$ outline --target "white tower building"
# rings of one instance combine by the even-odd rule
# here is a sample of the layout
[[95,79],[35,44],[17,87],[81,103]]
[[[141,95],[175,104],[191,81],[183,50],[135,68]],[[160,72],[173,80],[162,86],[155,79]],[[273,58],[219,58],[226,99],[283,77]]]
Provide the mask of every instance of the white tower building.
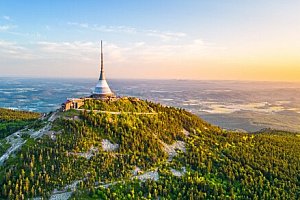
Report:
[[101,42],[101,67],[99,80],[92,94],[92,97],[95,98],[99,98],[103,99],[104,98],[112,97],[116,96],[114,94],[109,87],[109,86],[106,80],[104,72],[103,61],[102,43],[102,39]]

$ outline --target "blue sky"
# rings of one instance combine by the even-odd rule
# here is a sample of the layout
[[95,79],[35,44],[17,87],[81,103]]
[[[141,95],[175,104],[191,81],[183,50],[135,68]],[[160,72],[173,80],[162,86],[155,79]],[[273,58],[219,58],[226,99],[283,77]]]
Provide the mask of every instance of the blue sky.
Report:
[[300,2],[296,1],[222,0],[176,0],[126,1],[66,0],[32,1],[1,0],[0,5],[0,64],[1,76],[67,77],[97,77],[99,61],[99,41],[104,39],[105,66],[109,77],[116,78],[155,78],[206,79],[271,80],[281,80],[300,81],[299,51],[300,47],[300,17],[298,13],[300,9]]

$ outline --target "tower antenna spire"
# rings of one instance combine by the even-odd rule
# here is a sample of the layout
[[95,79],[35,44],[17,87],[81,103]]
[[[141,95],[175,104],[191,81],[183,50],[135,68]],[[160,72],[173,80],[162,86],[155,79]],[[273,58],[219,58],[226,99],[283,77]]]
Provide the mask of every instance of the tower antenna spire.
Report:
[[91,97],[96,98],[104,99],[106,98],[110,98],[115,96],[114,94],[109,87],[105,78],[103,62],[104,59],[103,58],[102,39],[101,41],[100,46],[100,75],[99,80],[93,92]]
[[103,56],[102,43],[102,39],[101,41],[101,68],[99,80],[104,80],[105,78],[104,74],[103,61]]

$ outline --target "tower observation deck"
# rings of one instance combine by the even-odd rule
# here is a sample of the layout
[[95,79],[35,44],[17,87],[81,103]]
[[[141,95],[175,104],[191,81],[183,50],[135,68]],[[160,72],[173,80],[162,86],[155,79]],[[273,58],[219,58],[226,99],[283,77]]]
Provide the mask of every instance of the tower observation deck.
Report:
[[105,99],[103,98],[115,97],[115,95],[111,90],[106,80],[104,71],[103,60],[102,42],[102,39],[101,42],[101,49],[100,70],[100,76],[97,84],[93,92],[92,93],[91,97],[94,98]]

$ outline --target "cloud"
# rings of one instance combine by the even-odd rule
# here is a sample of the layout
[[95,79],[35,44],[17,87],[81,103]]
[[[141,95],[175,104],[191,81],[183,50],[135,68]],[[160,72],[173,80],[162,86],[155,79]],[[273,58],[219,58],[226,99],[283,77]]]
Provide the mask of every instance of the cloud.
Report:
[[91,25],[86,23],[70,22],[69,22],[66,24],[73,26],[78,27],[76,28],[88,29],[94,31],[107,32],[124,33],[135,33],[136,31],[136,29],[132,27],[126,26],[112,26],[100,25],[102,26],[95,24]]
[[[55,65],[59,63],[63,63],[67,66],[78,65],[89,67],[87,66],[96,66],[99,64],[100,52],[100,44],[97,42],[85,42],[81,41],[65,42],[57,42],[41,41],[36,44],[36,48],[40,55],[40,57],[48,62],[51,62],[55,60]],[[120,47],[119,45],[111,43],[104,43],[104,54],[105,58],[104,59],[106,64],[113,63],[122,63],[126,61],[127,57],[126,57],[131,50],[127,47]]]
[[5,58],[22,59],[31,59],[35,58],[34,54],[31,51],[31,50],[22,46],[17,44],[16,42],[12,42],[8,41],[0,40],[0,56]]
[[11,30],[12,29],[16,28],[18,26],[14,25],[0,25],[0,32],[6,32]]
[[[16,25],[6,24],[2,25],[0,25],[0,32],[7,32],[12,29],[18,27]],[[8,16],[3,16],[2,18],[6,20],[6,21],[10,21],[12,19]],[[10,22],[5,22],[8,23]]]
[[147,30],[143,31],[148,36],[152,36],[161,38],[164,41],[177,40],[181,38],[186,37],[187,35],[186,33],[178,32],[166,32],[155,30]]
[[[25,46],[14,42],[0,40],[0,62],[5,64],[10,63],[18,67],[25,66],[33,67],[34,71],[40,70],[40,75],[45,75],[42,71],[50,70],[49,76],[58,76],[57,71],[63,72],[64,76],[91,76],[99,64],[100,54],[100,47],[99,42],[87,41],[42,41],[27,43]],[[216,47],[207,43],[200,39],[195,39],[184,42],[164,43],[156,43],[143,41],[122,43],[116,43],[104,42],[104,61],[105,65],[114,67],[108,69],[113,73],[127,73],[123,66],[127,66],[129,70],[134,70],[141,68],[140,74],[145,70],[150,73],[149,69],[170,66],[178,66],[181,62],[188,66],[189,61],[200,58],[207,53],[214,51]],[[44,66],[52,66],[48,69]],[[25,70],[20,68],[20,72]]]
[[87,28],[90,26],[88,24],[84,23],[70,22],[66,23],[69,25],[78,27],[83,28]]
[[11,27],[7,25],[2,25],[4,26],[0,26],[0,30],[1,32],[9,30]]
[[[170,60],[194,58],[200,58],[219,48],[200,39],[195,39],[179,44],[155,44],[142,41],[138,42],[126,43],[126,46],[114,43],[104,43],[104,52],[107,63],[115,63],[130,62],[134,60],[138,62],[159,62],[168,59]],[[99,43],[93,42],[74,41],[72,42],[57,42],[41,41],[37,43],[37,50],[42,53],[44,57],[55,59],[71,60],[75,60],[91,62],[97,62],[97,58],[99,57]]]
[[90,51],[92,46],[94,46],[94,43],[90,42],[83,42],[79,41],[69,42],[55,42],[41,41],[36,43],[39,45],[40,45],[41,49],[46,51],[49,52],[55,52],[60,53],[65,52],[72,53],[72,52],[80,50],[81,51]]
[[37,47],[42,54],[46,57],[57,58],[68,60],[78,60],[90,61],[92,56],[93,55],[97,52],[97,48],[95,44],[96,43],[88,42],[75,41],[73,42],[56,42],[40,41],[38,42],[37,43]]
[[12,20],[11,19],[10,16],[7,16],[5,14],[2,18],[8,21]]
[[[154,43],[143,41],[131,42],[123,44],[104,42],[104,52],[107,63],[123,63],[121,62],[129,63],[133,60],[139,63],[153,63],[179,60],[194,59],[199,59],[211,53],[221,49],[221,48],[213,44],[206,42],[201,39],[187,39],[184,41],[169,43]],[[0,40],[0,49],[1,57],[24,59],[34,59],[45,60],[68,63],[72,63],[75,61],[81,63],[97,63],[99,57],[100,51],[99,43],[90,41],[66,41],[60,42],[43,40],[41,41],[28,43],[26,46],[17,44],[16,42],[12,42]],[[178,37],[185,37],[179,34]]]
[[143,47],[145,44],[145,42],[137,42],[133,44],[135,45],[133,46],[138,47]]
[[154,30],[148,29],[150,30],[142,29],[138,29],[134,27],[126,26],[113,26],[99,25],[95,24],[91,25],[87,23],[69,22],[68,21],[68,25],[74,26],[81,29],[87,29],[92,31],[107,32],[118,33],[137,34],[144,36],[156,37],[160,38],[163,41],[167,41],[178,40],[187,36],[187,34],[182,32],[176,32],[166,31]]
[[107,32],[124,33],[133,34],[137,32],[135,28],[127,26],[105,26],[93,25],[91,29],[97,31],[103,32]]
[[52,29],[51,28],[49,25],[45,25],[45,29],[48,31]]
[[176,60],[177,59],[196,58],[200,58],[208,54],[212,51],[218,48],[217,46],[210,44],[206,42],[201,39],[196,39],[192,40],[188,40],[184,42],[178,43],[172,43],[164,44],[166,43],[154,44],[142,42],[138,42],[133,44],[128,52],[124,52],[127,54],[129,53],[135,55],[135,59],[137,60],[149,62],[162,61],[166,59],[172,59]]

